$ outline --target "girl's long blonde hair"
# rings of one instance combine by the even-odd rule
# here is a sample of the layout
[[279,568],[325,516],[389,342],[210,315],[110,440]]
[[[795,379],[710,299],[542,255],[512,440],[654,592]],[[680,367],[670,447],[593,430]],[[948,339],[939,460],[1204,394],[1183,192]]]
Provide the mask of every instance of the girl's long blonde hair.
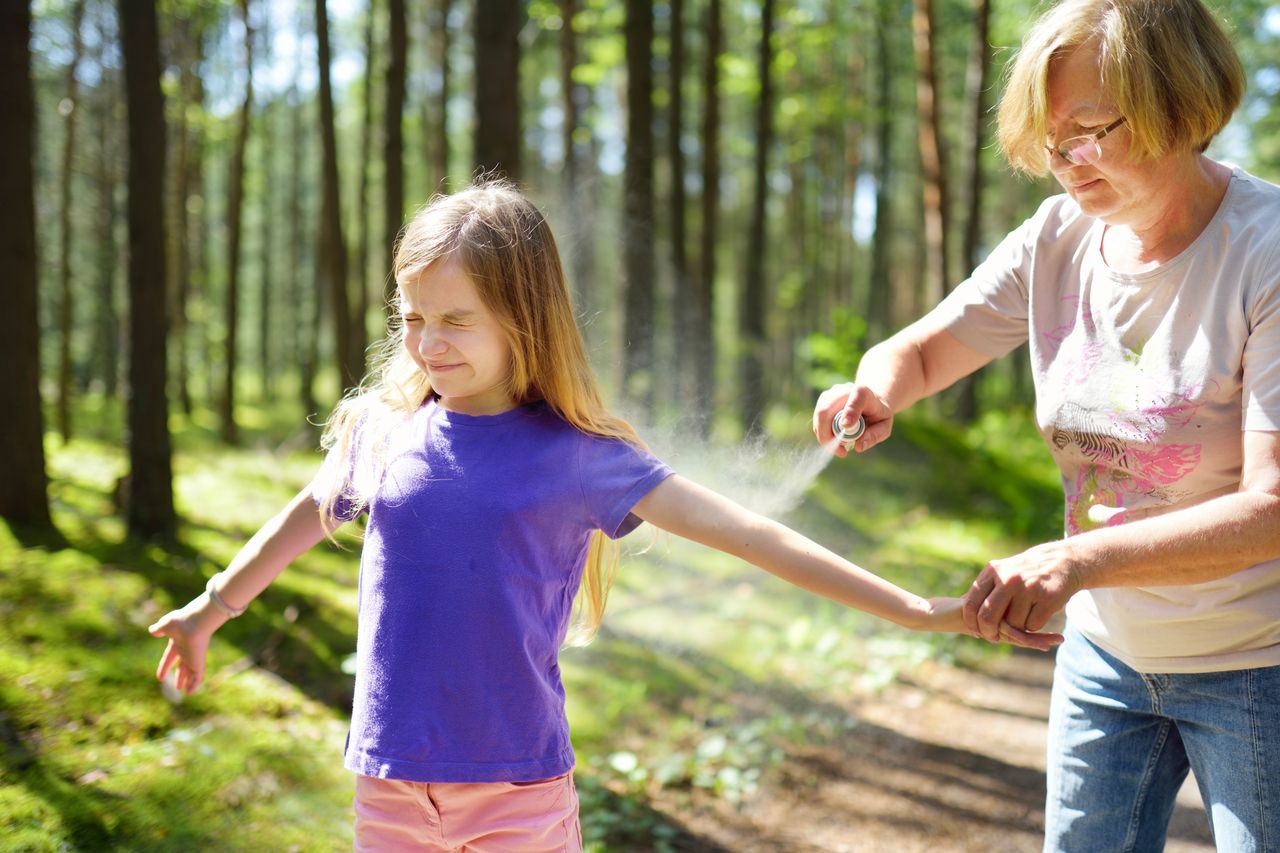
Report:
[[[624,440],[641,448],[644,444],[630,424],[605,410],[571,306],[561,260],[549,225],[537,207],[509,182],[489,178],[455,194],[434,196],[406,225],[397,244],[392,271],[398,285],[412,281],[433,265],[454,258],[469,273],[485,306],[498,318],[507,335],[512,357],[507,391],[519,405],[543,400],[561,419],[585,433]],[[334,457],[351,459],[353,447],[372,476],[365,481],[377,485],[385,459],[386,443],[393,428],[426,402],[433,392],[427,377],[407,353],[397,312],[393,312],[385,339],[378,346],[369,372],[362,383],[339,402],[326,424],[321,443]],[[619,546],[598,530],[593,533],[575,605],[573,643],[586,643],[599,628],[618,561]],[[320,509],[328,528],[337,527],[339,503],[346,498],[363,505],[373,496],[357,477],[347,476],[322,499]]]

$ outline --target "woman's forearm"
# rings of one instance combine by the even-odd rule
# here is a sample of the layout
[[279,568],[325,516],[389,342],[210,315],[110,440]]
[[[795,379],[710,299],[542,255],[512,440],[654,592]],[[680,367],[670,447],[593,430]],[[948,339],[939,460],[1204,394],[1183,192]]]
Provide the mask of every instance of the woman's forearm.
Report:
[[[963,614],[967,628],[993,641],[1000,621],[1034,631],[1046,624],[1082,588],[1190,585],[1212,581],[1280,556],[1280,433],[1247,431],[1242,435],[1243,461],[1239,489],[1194,504],[1045,543],[1009,557],[990,561],[979,573],[964,598]],[[1159,511],[1134,509],[1134,515]]]
[[1280,556],[1280,432],[1246,431],[1242,436],[1243,463],[1239,488],[1193,505],[1082,534],[1067,540],[1078,559],[1078,580],[1081,587],[1180,585],[1210,581]]
[[923,366],[918,349],[905,335],[906,329],[896,335],[876,345],[867,351],[859,361],[854,382],[872,389],[893,412],[900,412],[926,396]]
[[1079,534],[1061,542],[1079,568],[1080,587],[1089,588],[1132,586],[1185,585],[1210,581],[1280,556],[1280,497],[1262,491],[1239,491],[1173,512]]

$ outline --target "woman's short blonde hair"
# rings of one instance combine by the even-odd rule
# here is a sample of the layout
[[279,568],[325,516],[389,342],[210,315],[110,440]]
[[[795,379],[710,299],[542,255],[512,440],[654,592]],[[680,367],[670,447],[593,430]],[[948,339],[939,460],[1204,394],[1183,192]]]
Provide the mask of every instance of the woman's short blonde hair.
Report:
[[1087,43],[1095,42],[1099,49],[1102,86],[1114,100],[1131,134],[1130,157],[1141,160],[1180,150],[1204,150],[1215,135],[1225,126],[1242,98],[1246,80],[1239,57],[1213,14],[1198,0],[1064,0],[1047,9],[1029,31],[1009,71],[999,107],[998,140],[1004,155],[1016,169],[1041,176],[1048,170],[1045,144],[1048,137],[1048,77],[1053,60]]

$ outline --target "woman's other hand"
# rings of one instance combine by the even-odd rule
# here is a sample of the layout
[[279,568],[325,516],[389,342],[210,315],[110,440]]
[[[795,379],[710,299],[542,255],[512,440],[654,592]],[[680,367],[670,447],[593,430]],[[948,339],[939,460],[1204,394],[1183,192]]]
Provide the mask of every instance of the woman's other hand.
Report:
[[1038,632],[1062,609],[1073,594],[1081,588],[1081,569],[1066,539],[1042,544],[1010,557],[992,561],[985,566],[963,597],[962,615],[967,631],[992,642],[1000,642],[1002,624],[1029,632]]

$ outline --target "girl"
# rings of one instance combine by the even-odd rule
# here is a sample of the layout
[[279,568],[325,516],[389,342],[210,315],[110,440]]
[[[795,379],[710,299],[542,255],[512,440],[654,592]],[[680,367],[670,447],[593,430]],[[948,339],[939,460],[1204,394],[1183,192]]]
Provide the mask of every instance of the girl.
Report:
[[[556,655],[567,635],[576,592],[579,635],[588,636],[599,626],[617,556],[616,540],[643,521],[737,556],[820,595],[915,629],[963,631],[957,600],[918,598],[846,561],[797,534],[679,476],[648,453],[630,425],[604,410],[576,327],[555,242],[542,214],[512,186],[494,181],[434,200],[408,223],[394,259],[400,311],[374,378],[339,404],[323,435],[328,454],[318,476],[250,540],[225,571],[211,578],[203,595],[157,621],[149,631],[168,640],[156,677],[175,669],[178,689],[191,693],[202,681],[209,638],[226,620],[240,614],[294,558],[362,511],[369,515],[361,563],[355,698],[344,763],[356,774],[356,849],[580,850],[571,746]],[[1057,637],[1016,633],[1014,640],[1043,650]]]

